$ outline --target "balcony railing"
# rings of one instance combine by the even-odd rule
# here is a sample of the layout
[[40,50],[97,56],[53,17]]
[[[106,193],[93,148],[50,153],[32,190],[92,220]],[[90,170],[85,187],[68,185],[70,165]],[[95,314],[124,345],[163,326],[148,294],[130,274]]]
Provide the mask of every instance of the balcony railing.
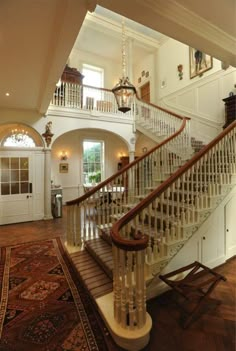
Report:
[[[114,95],[111,90],[84,85],[63,82],[60,86],[56,88],[50,105],[56,106],[76,109],[88,111],[98,111],[104,113],[114,114],[118,115],[123,116],[122,112],[118,111],[117,106]],[[131,115],[133,111],[126,113],[126,115]]]

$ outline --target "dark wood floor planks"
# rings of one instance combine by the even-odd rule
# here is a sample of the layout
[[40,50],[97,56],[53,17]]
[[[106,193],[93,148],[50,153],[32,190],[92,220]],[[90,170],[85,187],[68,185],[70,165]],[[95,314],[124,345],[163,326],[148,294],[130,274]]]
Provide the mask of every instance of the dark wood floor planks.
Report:
[[[188,329],[184,330],[181,326],[181,311],[172,299],[169,291],[153,300],[148,302],[147,307],[152,318],[153,324],[150,341],[148,345],[143,351],[236,351],[235,343],[236,335],[236,258],[230,260],[225,264],[217,268],[218,272],[227,277],[227,282],[221,282],[213,292],[212,297],[219,299],[223,302],[215,309],[209,309],[190,325]],[[65,216],[61,219],[51,220],[9,225],[5,226],[0,226],[0,246],[12,245],[25,242],[38,240],[60,236],[64,242],[65,238]],[[101,293],[101,289],[109,291],[112,287],[112,282],[107,282],[107,278],[103,270],[93,266],[94,272],[91,272],[92,263],[90,257],[86,255],[75,260],[75,264],[79,270],[84,271],[87,280],[87,284],[94,287],[93,293],[95,297]],[[121,350],[110,341],[110,350],[114,351]],[[100,280],[101,285],[97,284],[95,280]]]

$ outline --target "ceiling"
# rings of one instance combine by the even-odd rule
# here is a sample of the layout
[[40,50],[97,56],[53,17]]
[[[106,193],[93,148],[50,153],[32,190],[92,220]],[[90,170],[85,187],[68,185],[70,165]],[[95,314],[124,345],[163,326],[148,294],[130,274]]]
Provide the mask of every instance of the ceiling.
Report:
[[[98,45],[94,45],[94,29],[101,46],[103,55],[109,57],[119,57],[120,51],[121,32],[120,25],[121,21],[118,13],[134,21],[126,20],[127,34],[136,38],[134,48],[136,57],[141,57],[142,52],[151,52],[163,38],[161,33],[198,48],[236,67],[236,0],[200,0],[196,2],[189,0],[170,1],[162,0],[112,0],[50,0],[0,0],[0,65],[1,69],[0,100],[0,117],[12,110],[12,115],[16,116],[16,112],[25,115],[40,116],[46,113],[55,85],[61,75],[75,41],[80,50],[93,51],[95,55],[100,53]],[[82,26],[87,10],[94,10],[98,2],[99,6],[95,10],[96,22],[88,15],[84,26]],[[104,34],[112,39],[108,47],[105,41]]]
[[[101,7],[97,6],[94,13],[87,13],[87,14],[73,48],[74,49],[107,58],[118,63],[121,62],[122,30],[122,16]],[[132,63],[136,64],[143,59],[146,55],[155,51],[160,46],[160,42],[166,37],[162,34],[126,18],[124,19],[125,37],[133,40],[132,47],[133,52],[132,57]],[[96,36],[96,45],[94,45],[94,39]]]

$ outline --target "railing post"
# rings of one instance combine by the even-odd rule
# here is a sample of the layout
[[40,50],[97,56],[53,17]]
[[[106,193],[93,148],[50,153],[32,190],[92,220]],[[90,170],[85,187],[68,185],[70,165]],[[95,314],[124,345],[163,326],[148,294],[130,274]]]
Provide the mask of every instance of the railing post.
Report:
[[145,250],[135,251],[126,251],[116,247],[113,243],[113,260],[114,264],[113,277],[114,307],[114,315],[116,322],[126,329],[133,330],[142,328],[146,321],[146,293],[145,270]]

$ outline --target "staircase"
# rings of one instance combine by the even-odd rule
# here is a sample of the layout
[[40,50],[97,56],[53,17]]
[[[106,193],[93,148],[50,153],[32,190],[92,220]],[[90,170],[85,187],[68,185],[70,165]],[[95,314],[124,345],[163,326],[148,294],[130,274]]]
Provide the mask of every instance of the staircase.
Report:
[[[148,294],[147,286],[154,276],[158,275],[214,210],[235,184],[236,172],[236,123],[234,122],[206,147],[189,135],[189,120],[167,112],[163,121],[164,110],[148,114],[143,105],[136,111],[139,117],[137,123],[141,123],[143,128],[149,123],[156,127],[152,129],[152,136],[163,140],[154,148],[81,197],[67,203],[68,209],[67,246],[83,246],[85,250],[71,254],[72,259],[91,295],[95,299],[113,337],[120,346],[132,350],[139,350],[147,344],[151,323],[150,318],[146,312],[146,298]],[[127,338],[132,341],[127,347]]]

